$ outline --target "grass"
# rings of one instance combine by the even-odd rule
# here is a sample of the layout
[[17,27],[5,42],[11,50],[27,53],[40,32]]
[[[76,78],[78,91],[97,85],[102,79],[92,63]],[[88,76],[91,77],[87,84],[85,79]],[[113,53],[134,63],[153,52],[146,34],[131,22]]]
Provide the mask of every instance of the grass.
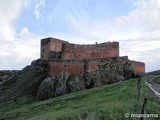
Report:
[[[150,75],[149,77],[148,75],[147,82],[151,84],[154,82],[160,84],[160,75]],[[152,83],[152,81],[153,81],[153,82]]]
[[[43,101],[39,101],[35,100],[35,98],[29,96],[23,97],[18,99],[17,103],[13,102],[2,104],[0,106],[0,119],[11,120],[22,120],[26,119],[31,120],[122,120],[127,119],[124,117],[125,113],[131,113],[133,114],[139,112],[141,108],[143,103],[143,99],[146,97],[148,101],[147,100],[146,112],[149,114],[158,114],[160,117],[160,108],[159,110],[158,106],[160,103],[156,97],[152,92],[146,85],[144,81],[144,77],[141,82],[142,82],[141,86],[141,96],[139,104],[137,101],[136,88],[137,88],[136,83],[137,85],[136,80],[138,79],[133,79],[112,84],[87,90],[85,90],[78,92],[54,98]],[[133,120],[138,118],[127,118]],[[151,120],[154,118],[150,118]]]
[[156,75],[153,79],[154,82],[160,84],[160,75]]

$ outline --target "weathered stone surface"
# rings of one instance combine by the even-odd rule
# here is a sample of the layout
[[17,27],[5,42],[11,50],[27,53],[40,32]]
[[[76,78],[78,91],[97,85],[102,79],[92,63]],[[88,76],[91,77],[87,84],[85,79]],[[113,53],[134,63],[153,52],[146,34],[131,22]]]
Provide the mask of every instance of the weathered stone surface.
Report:
[[132,64],[132,62],[130,61],[125,62],[127,63],[121,64],[114,63],[108,64],[100,65],[98,70],[91,72],[87,72],[84,74],[84,78],[86,83],[86,87],[89,88],[90,88],[103,85],[108,84],[109,84],[123,80],[131,78],[136,77]]
[[63,95],[71,92],[74,92],[85,89],[85,84],[83,79],[78,76],[74,75],[70,75],[66,73],[60,73],[54,78],[48,77],[42,81],[41,86],[40,84],[39,89],[37,94],[37,98],[41,100],[43,100],[57,96]]
[[39,59],[34,61],[33,61],[30,66],[28,66],[23,69],[16,74],[16,79],[14,76],[14,83],[13,81],[12,83],[13,79],[11,79],[6,82],[5,82],[1,85],[0,86],[0,90],[2,89],[4,90],[0,92],[0,102],[12,100],[18,97],[20,97],[26,95],[36,95],[40,84],[41,84],[42,80],[47,77],[47,68],[48,64],[47,61]]
[[17,78],[19,71],[17,70],[4,70],[0,71],[0,96],[2,96],[7,89],[10,88],[11,85],[15,83],[16,83]]
[[55,78],[55,91],[57,96],[62,95],[66,93],[68,93],[67,85],[66,85],[69,75],[70,74],[65,73],[62,73],[58,74]]
[[73,75],[75,74],[71,75],[68,77],[67,83],[67,87],[69,92],[74,92],[82,90],[86,88],[84,79],[81,77],[77,75]]
[[37,98],[41,100],[44,100],[55,96],[54,93],[54,84],[55,82],[52,78],[48,77],[47,78],[43,80],[39,87],[37,95]]
[[[8,85],[12,83],[13,82],[12,78],[13,79],[17,76],[19,71],[17,70],[4,70],[0,71],[0,85],[4,84],[2,85]],[[11,83],[11,81],[12,81],[12,82]]]
[[29,94],[36,95],[40,84],[41,84],[42,80],[47,77],[47,69],[48,65],[47,61],[39,59],[34,61],[33,61],[30,66],[28,66],[23,69],[22,70],[19,75],[17,79],[18,83],[17,82],[17,86],[21,87],[22,86],[26,86],[20,89],[22,89],[21,95],[22,94]]

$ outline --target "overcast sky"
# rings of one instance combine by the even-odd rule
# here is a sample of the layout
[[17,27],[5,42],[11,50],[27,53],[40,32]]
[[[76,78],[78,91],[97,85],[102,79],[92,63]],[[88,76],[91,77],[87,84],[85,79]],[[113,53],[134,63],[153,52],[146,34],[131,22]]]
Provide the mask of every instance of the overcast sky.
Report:
[[145,62],[146,66],[146,71],[151,71],[155,70],[160,69],[160,0],[0,0],[0,70],[15,69],[21,69],[26,66],[30,64],[32,60],[38,59],[40,55],[40,39],[47,37],[53,37],[61,39],[66,40],[72,43],[87,44],[92,44],[96,42],[100,43],[110,41],[116,41],[120,42],[120,56],[129,56],[130,60],[140,61]]

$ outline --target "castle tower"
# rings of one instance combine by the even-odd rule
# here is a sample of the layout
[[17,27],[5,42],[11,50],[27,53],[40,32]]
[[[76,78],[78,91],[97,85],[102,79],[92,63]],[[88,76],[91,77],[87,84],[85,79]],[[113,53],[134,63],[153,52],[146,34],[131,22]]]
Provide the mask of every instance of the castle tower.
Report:
[[48,37],[50,38],[48,38],[42,39],[41,42],[41,54],[40,58],[45,60],[54,59],[60,59],[61,58],[62,48],[62,43],[63,43],[67,42],[59,39],[53,38]]

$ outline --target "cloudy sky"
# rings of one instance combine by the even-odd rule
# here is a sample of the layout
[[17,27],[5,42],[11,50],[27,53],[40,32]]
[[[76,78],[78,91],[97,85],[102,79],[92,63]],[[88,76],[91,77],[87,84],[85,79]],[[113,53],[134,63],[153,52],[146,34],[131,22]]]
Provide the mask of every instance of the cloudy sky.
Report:
[[13,69],[21,69],[26,66],[30,64],[32,60],[38,59],[40,55],[40,39],[47,37],[54,37],[69,41],[69,42],[83,44],[92,44],[96,42],[100,43],[110,41],[120,41],[120,56],[124,56],[128,55],[130,60],[134,60],[141,61],[146,63],[146,71],[150,71],[160,69],[160,4],[160,0],[0,0],[0,70]]

